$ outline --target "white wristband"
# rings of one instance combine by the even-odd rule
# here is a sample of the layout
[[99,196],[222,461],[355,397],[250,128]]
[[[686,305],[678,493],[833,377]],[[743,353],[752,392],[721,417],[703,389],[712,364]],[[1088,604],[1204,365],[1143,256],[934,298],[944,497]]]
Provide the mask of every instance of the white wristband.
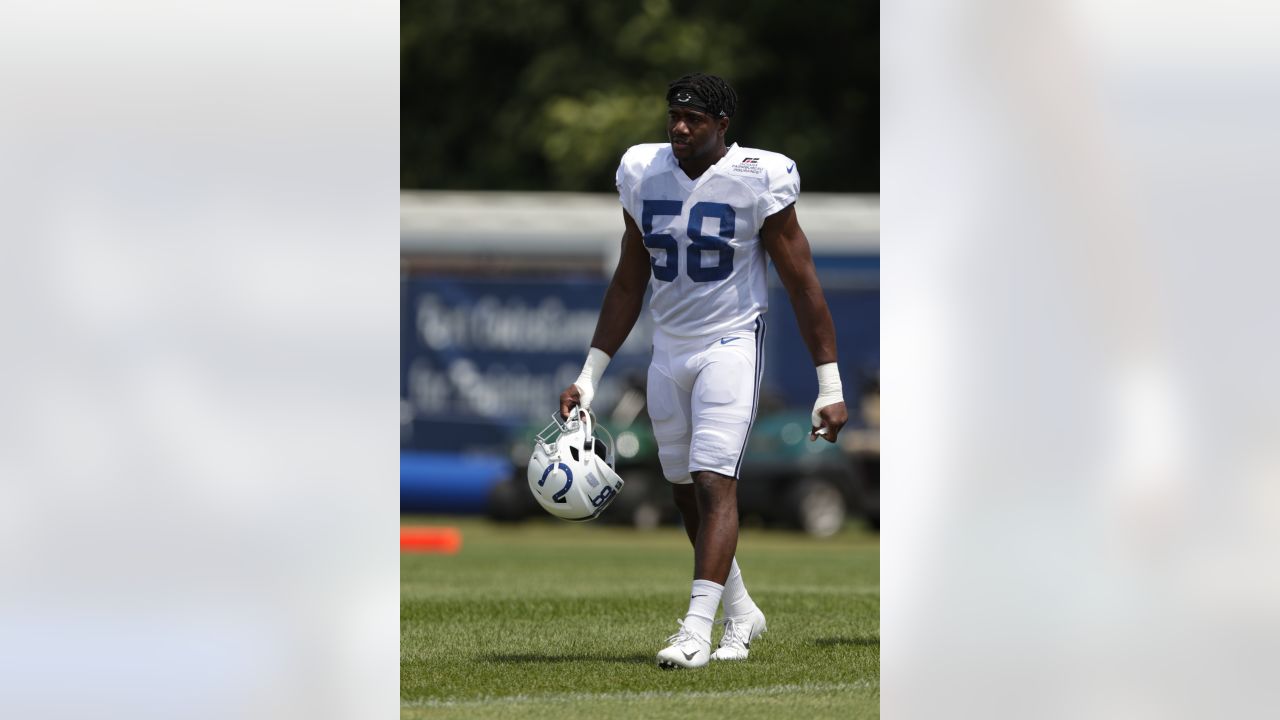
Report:
[[595,392],[596,384],[611,360],[610,356],[598,348],[591,347],[580,375],[574,383],[578,388],[580,393],[580,408],[589,409]]
[[837,364],[833,362],[821,365],[816,368],[818,380],[818,397],[814,405],[811,415],[812,427],[823,427],[821,419],[818,414],[818,410],[829,405],[844,402],[841,381]]

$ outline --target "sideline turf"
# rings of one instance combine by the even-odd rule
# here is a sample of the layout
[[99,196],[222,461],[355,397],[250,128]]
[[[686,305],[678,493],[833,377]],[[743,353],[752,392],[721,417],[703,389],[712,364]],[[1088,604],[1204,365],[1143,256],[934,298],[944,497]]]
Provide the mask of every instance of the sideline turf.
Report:
[[652,659],[686,609],[693,553],[682,532],[670,527],[647,533],[609,526],[542,520],[507,527],[469,519],[405,517],[404,525],[430,524],[460,526],[464,541],[458,555],[401,555],[401,718],[498,717],[598,718],[603,717],[689,718],[698,712],[732,714],[736,720],[755,717],[858,718],[879,716],[879,565],[877,536],[851,527],[832,539],[814,540],[798,534],[745,529],[737,552],[751,593],[768,617],[769,631],[752,645],[751,659],[742,663],[714,663],[700,670],[659,670]]

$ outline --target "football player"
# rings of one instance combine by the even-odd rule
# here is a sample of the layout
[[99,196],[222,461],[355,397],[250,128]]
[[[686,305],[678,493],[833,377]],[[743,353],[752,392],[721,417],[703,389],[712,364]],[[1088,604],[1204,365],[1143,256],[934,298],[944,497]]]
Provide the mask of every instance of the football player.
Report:
[[[561,415],[576,405],[588,408],[605,367],[629,334],[640,312],[647,284],[652,290],[650,307],[655,323],[652,361],[648,372],[647,401],[664,475],[670,483],[695,555],[695,569],[687,614],[656,659],[661,667],[702,667],[710,660],[746,660],[753,640],[765,629],[765,616],[749,596],[734,556],[738,537],[736,481],[756,409],[763,367],[768,259],[772,261],[786,289],[817,371],[818,397],[813,409],[810,440],[835,441],[847,418],[838,369],[834,327],[795,208],[800,186],[797,165],[783,154],[726,144],[726,135],[737,104],[737,94],[724,79],[696,73],[671,82],[666,93],[668,143],[638,144],[623,154],[616,178],[625,223],[620,260],[607,290],[582,375],[560,395]],[[709,649],[716,610],[723,602],[724,630],[716,652]]]

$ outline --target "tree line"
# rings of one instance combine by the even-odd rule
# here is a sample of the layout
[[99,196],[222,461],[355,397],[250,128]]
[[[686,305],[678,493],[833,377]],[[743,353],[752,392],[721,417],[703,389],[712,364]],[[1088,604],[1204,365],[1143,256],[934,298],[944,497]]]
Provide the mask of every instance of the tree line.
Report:
[[878,4],[821,0],[563,0],[428,0],[401,4],[401,185],[413,189],[549,190],[611,192],[619,155],[632,144],[665,141],[665,87],[672,80],[692,70],[713,73],[728,78],[739,94],[739,109],[729,129],[728,141],[784,153],[798,162],[806,192],[878,192],[879,116]]

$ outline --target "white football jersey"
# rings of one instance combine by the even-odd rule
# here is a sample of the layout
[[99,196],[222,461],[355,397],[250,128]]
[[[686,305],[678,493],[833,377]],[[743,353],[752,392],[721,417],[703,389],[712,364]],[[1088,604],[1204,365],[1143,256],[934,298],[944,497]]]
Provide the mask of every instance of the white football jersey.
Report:
[[651,309],[657,328],[678,337],[715,336],[752,328],[757,317],[767,310],[767,256],[758,234],[765,219],[796,201],[801,181],[794,162],[781,154],[732,145],[725,156],[696,179],[690,179],[679,166],[668,142],[633,146],[623,155],[616,177],[621,203],[640,229],[651,258]]

